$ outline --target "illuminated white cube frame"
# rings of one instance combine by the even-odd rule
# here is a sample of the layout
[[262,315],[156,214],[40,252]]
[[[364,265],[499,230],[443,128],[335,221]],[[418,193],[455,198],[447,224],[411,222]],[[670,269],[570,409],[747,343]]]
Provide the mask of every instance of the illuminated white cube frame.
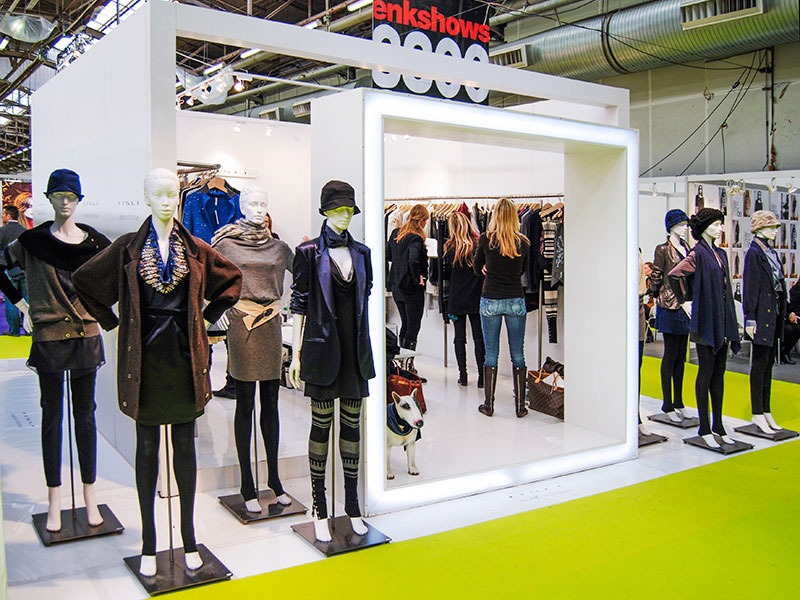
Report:
[[565,358],[569,379],[564,426],[574,425],[606,434],[619,441],[602,447],[433,481],[387,488],[385,476],[385,409],[381,382],[385,380],[384,305],[379,294],[371,295],[369,319],[377,375],[370,399],[365,404],[365,505],[367,514],[377,514],[553,477],[635,458],[638,446],[637,419],[638,328],[637,183],[638,137],[633,131],[389,93],[363,91],[364,128],[364,219],[365,243],[371,248],[376,291],[382,289],[384,273],[384,133],[402,133],[405,127],[442,131],[451,139],[462,137],[491,143],[492,138],[507,145],[562,147],[565,155],[565,194],[567,206],[565,232]]

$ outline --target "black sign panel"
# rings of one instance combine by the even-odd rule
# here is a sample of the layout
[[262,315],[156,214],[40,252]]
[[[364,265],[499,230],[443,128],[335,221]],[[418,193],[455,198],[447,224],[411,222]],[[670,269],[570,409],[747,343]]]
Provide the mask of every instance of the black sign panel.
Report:
[[[433,2],[429,0],[375,0],[373,4],[373,40],[377,43],[385,43],[425,52],[457,57],[464,60],[489,63],[488,46],[490,37],[489,20],[489,9],[486,4],[470,0],[448,0]],[[472,87],[445,81],[438,81],[383,71],[373,71],[373,80],[375,87],[466,102],[483,104],[487,103],[488,89]]]

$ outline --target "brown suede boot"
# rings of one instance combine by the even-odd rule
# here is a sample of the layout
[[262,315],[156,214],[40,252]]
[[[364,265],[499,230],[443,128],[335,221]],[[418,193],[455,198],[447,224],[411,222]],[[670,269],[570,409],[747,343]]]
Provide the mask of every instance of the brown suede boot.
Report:
[[513,367],[513,383],[516,414],[517,418],[522,418],[528,414],[528,411],[525,407],[526,387],[526,379],[527,371],[526,367]]
[[484,366],[484,392],[485,400],[483,404],[479,405],[478,410],[483,414],[490,417],[493,415],[494,409],[495,391],[497,375],[497,367],[492,367]]

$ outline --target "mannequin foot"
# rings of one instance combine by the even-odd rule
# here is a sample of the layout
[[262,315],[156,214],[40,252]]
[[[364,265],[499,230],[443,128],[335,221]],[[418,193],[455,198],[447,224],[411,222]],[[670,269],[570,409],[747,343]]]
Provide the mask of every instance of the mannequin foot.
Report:
[[364,535],[369,531],[366,525],[360,517],[352,517],[350,520],[354,532],[358,535]]
[[638,426],[639,433],[643,435],[648,436],[652,434],[646,427],[642,422]]
[[679,423],[683,420],[682,419],[678,414],[676,410],[672,410],[674,411],[667,412],[666,414],[670,421],[675,423]]
[[48,487],[48,506],[49,504],[46,526],[47,531],[54,533],[58,532],[62,529],[61,522],[61,502],[60,487]]
[[197,570],[203,566],[203,562],[200,556],[198,550],[193,552],[186,553],[184,557],[185,561],[186,567],[191,570]]
[[771,428],[766,419],[764,414],[752,414],[752,423],[756,425],[763,433],[770,434],[774,433],[773,429]]
[[727,435],[721,435],[720,438],[723,443],[723,444],[732,445],[736,443],[735,440]]
[[245,507],[247,512],[254,513],[260,513],[262,510],[261,506],[257,498],[254,498],[249,500],[245,501]]
[[285,506],[289,506],[292,502],[292,500],[285,492],[277,497],[277,502],[282,505]]
[[327,519],[316,519],[314,522],[315,538],[316,536],[317,541],[324,542],[330,542],[332,538],[330,532],[328,525]]
[[675,408],[675,413],[680,417],[683,419],[687,419],[692,418],[691,416],[688,412],[687,408],[683,407],[679,408]]
[[704,441],[708,447],[716,449],[721,447],[719,443],[718,444],[713,434],[709,434],[701,436]]
[[781,431],[782,429],[775,421],[771,413],[768,412],[763,414],[770,428],[776,431]]
[[94,484],[83,484],[83,491],[84,499],[87,515],[87,519],[90,526],[97,527],[103,523],[103,518],[100,513],[97,503],[96,498],[95,488]]
[[140,565],[140,569],[139,571],[140,575],[147,577],[151,577],[155,576],[157,572],[157,568],[156,557],[153,555],[142,555]]

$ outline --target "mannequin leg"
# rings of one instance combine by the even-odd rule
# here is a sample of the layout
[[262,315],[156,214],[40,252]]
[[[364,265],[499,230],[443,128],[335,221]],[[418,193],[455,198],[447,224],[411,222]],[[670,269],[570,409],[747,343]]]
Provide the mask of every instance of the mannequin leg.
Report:
[[71,371],[70,378],[76,443],[82,481],[84,489],[84,500],[87,512],[87,518],[90,526],[98,526],[104,522],[97,505],[94,485],[96,478],[97,437],[95,415],[96,406],[95,395],[96,371],[93,370],[85,374],[79,372]]
[[52,373],[38,372],[40,391],[40,404],[42,409],[41,436],[42,456],[46,482],[48,489],[48,514],[46,529],[52,532],[57,532],[61,530],[61,505],[60,500],[61,468],[63,398],[63,373]]
[[722,417],[724,390],[724,375],[726,368],[728,344],[726,343],[714,356],[713,372],[710,384],[711,405],[713,421],[712,424],[712,431],[723,438],[724,443],[733,443],[732,439],[728,437],[723,424]]
[[667,333],[663,333],[664,345],[664,349],[660,369],[662,392],[662,412],[669,413],[674,412],[672,391],[674,370],[679,336]]
[[752,357],[750,375],[750,392],[752,421],[763,433],[772,433],[772,430],[764,417],[765,408],[764,406],[765,382],[768,395],[771,379],[766,378],[768,369],[771,377],[771,367],[766,362],[770,360],[772,353],[770,347],[752,344]]
[[689,335],[687,334],[678,336],[676,354],[673,366],[672,380],[673,388],[673,407],[676,409],[685,409],[682,397],[683,382]]
[[259,383],[261,410],[260,417],[260,426],[266,450],[268,470],[268,486],[274,493],[279,503],[286,505],[291,504],[291,499],[286,495],[279,476],[279,452],[280,426],[278,405],[279,391],[279,379],[262,381]]
[[454,335],[453,343],[459,372],[458,382],[462,386],[467,386],[467,367],[466,344],[466,315],[458,315],[455,321],[453,321]]
[[158,461],[158,451],[160,440],[159,427],[136,424],[136,447],[135,470],[136,482],[142,525],[142,563],[140,567],[140,574],[147,576],[153,576],[156,572],[155,556],[156,552],[156,532],[154,507],[159,466]]
[[471,314],[467,316],[470,322],[475,355],[478,372],[477,388],[483,388],[484,384],[484,375],[485,349],[480,317],[478,314]]
[[340,403],[340,438],[339,443],[343,469],[345,496],[345,512],[351,519],[351,523],[356,534],[362,535],[369,531],[360,519],[361,515],[358,498],[358,475],[360,456],[360,420],[362,399],[341,398]]
[[[236,406],[234,420],[234,432],[241,479],[240,492],[246,503],[257,498],[251,465],[252,416],[254,408],[255,382],[236,381]],[[248,510],[256,506],[248,506]],[[260,512],[260,506],[256,512]]]
[[[328,515],[325,493],[325,479],[331,423],[333,418],[334,400],[320,400],[312,398],[312,421],[309,439],[309,458],[312,488],[312,514],[319,520],[326,520]],[[330,541],[330,535],[328,532],[328,539],[324,540],[317,536],[320,541]]]
[[698,435],[702,436],[710,436],[711,432],[709,413],[709,392],[714,369],[714,356],[713,349],[709,346],[701,344],[697,344],[698,366],[698,372],[695,384],[695,389],[698,413],[698,417],[700,422]]
[[203,565],[197,550],[194,527],[194,507],[196,488],[196,457],[194,435],[194,421],[188,423],[171,425],[171,433],[173,452],[173,469],[179,494],[180,510],[181,534],[185,556],[186,566],[191,569],[196,569]]

